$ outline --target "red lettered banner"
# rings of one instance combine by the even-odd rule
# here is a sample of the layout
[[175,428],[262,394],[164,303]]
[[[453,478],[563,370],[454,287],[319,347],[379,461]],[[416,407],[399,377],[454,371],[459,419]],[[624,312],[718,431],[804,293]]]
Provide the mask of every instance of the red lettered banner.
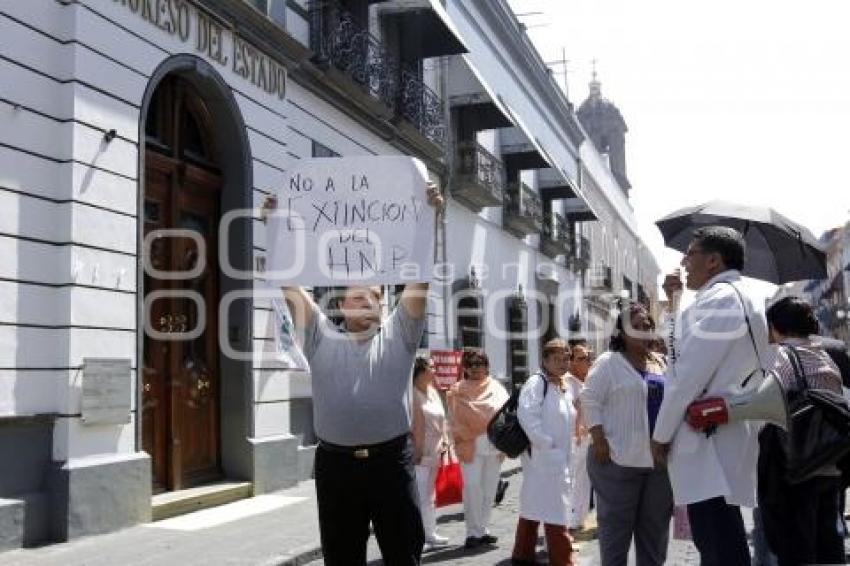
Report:
[[431,357],[435,366],[435,386],[441,390],[447,390],[461,378],[462,372],[461,366],[462,350],[431,350]]

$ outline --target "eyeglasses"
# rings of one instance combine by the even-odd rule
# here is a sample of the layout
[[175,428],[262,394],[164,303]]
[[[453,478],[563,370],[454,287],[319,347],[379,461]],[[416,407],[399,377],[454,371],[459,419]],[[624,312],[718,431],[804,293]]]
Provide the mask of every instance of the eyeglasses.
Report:
[[465,366],[469,369],[482,368],[486,368],[487,366],[486,362],[480,361],[472,361]]
[[691,248],[691,249],[686,250],[685,257],[689,258],[696,254],[701,254],[705,253],[705,251],[699,248]]

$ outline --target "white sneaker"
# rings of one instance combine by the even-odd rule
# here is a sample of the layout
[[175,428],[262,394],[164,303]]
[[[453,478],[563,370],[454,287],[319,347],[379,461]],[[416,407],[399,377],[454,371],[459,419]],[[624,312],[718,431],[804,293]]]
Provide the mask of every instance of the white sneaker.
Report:
[[428,552],[439,549],[447,547],[449,542],[449,538],[436,535],[432,535],[434,536],[426,538],[423,548],[423,552]]

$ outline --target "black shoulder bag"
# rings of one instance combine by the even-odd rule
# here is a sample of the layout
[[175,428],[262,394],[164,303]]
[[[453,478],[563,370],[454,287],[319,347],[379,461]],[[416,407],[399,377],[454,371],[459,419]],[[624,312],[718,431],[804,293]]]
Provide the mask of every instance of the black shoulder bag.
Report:
[[[490,441],[497,449],[511,458],[516,458],[523,452],[530,449],[530,442],[519,421],[517,413],[519,396],[522,388],[517,388],[512,393],[508,400],[491,419],[487,427],[487,434]],[[543,396],[544,402],[548,389],[548,380],[542,375],[544,391]]]
[[799,483],[811,478],[824,467],[836,463],[850,451],[850,407],[842,395],[825,389],[809,388],[801,361],[795,348],[789,347],[790,359],[795,373],[796,389],[786,392],[788,411],[788,429],[786,435],[786,478],[791,484]]

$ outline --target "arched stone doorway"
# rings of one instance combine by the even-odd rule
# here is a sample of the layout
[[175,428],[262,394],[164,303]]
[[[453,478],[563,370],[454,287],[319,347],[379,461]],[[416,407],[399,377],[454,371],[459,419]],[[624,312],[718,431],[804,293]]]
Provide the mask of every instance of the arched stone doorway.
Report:
[[250,458],[246,435],[250,423],[251,361],[229,359],[221,355],[220,336],[225,336],[233,350],[251,351],[251,301],[239,303],[219,321],[219,302],[225,292],[251,288],[251,276],[236,280],[225,275],[218,258],[221,247],[235,270],[250,270],[252,261],[252,231],[250,217],[233,223],[226,234],[219,235],[220,217],[230,210],[252,208],[250,157],[244,125],[230,90],[206,62],[191,56],[176,56],[158,67],[146,93],[141,115],[140,202],[139,347],[139,446],[151,455],[153,491],[178,490],[226,477],[251,479]]

